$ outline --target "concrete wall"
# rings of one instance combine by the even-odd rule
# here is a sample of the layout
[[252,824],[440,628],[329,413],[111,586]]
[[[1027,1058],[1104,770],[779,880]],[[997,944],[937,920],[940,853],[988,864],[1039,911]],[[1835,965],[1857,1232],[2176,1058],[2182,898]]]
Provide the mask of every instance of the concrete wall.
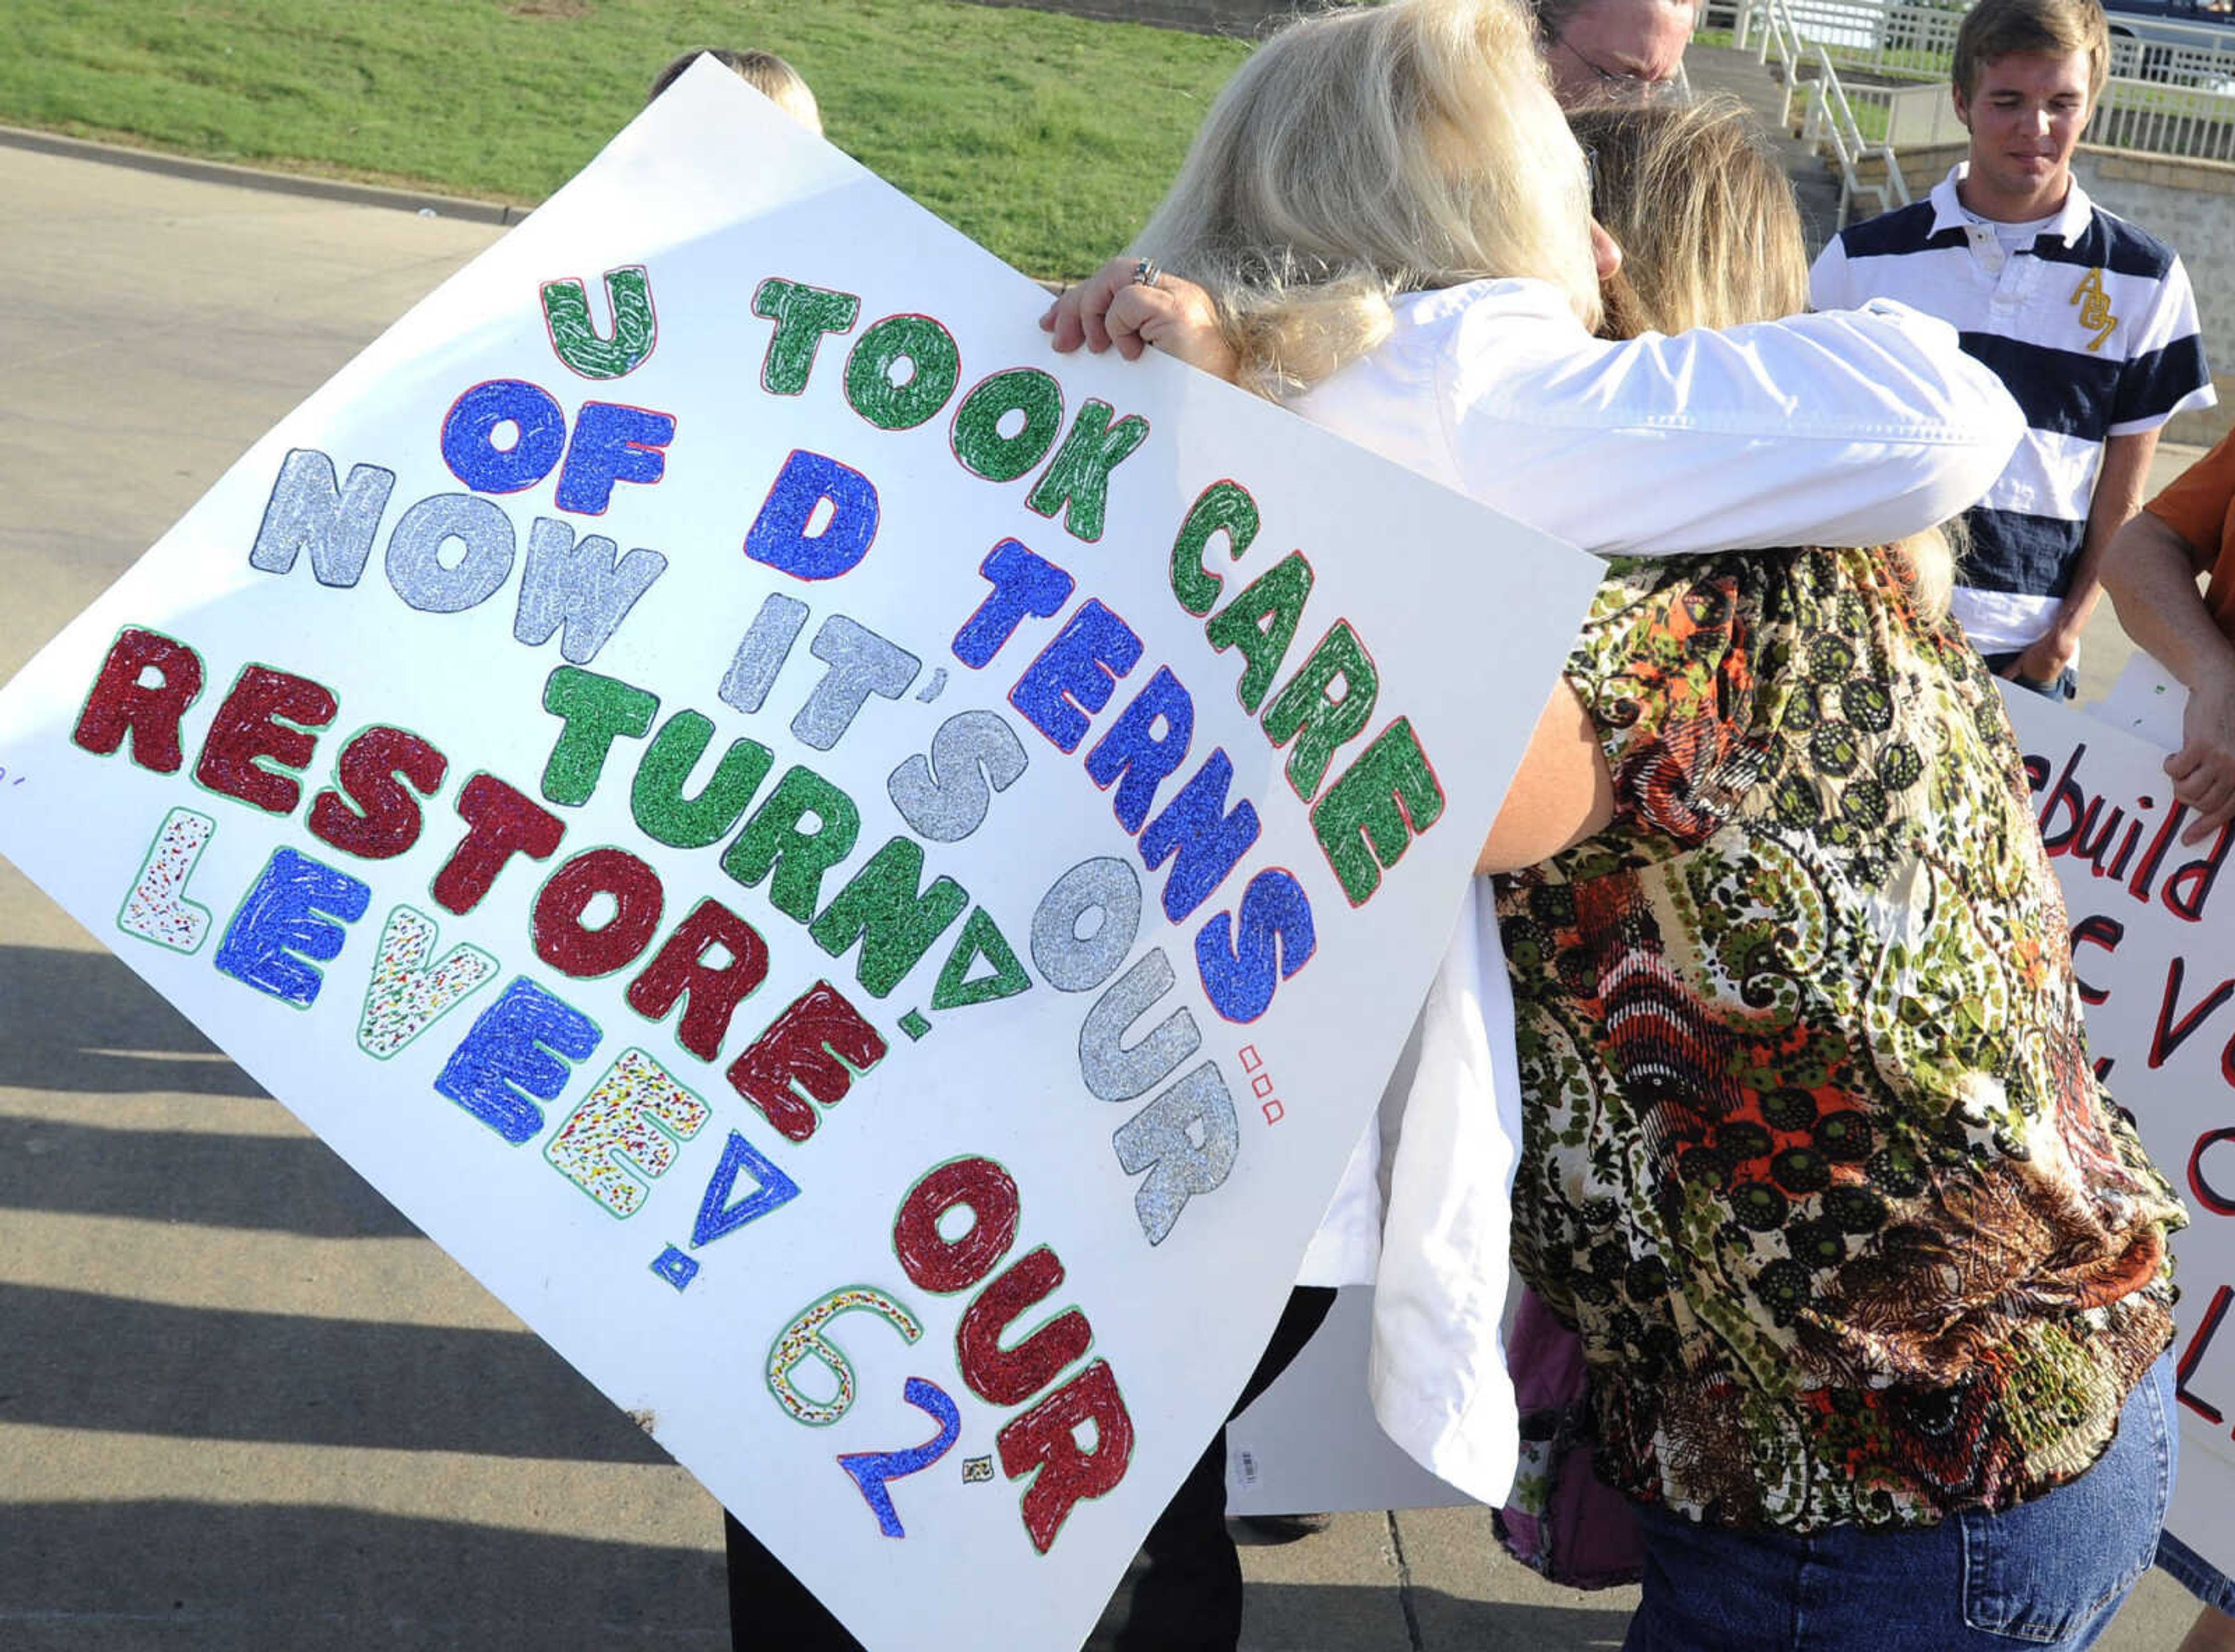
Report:
[[2235,165],[2084,148],[2074,161],[2074,174],[2097,203],[2171,245],[2180,254],[2196,292],[2206,353],[2220,397],[2219,405],[2203,412],[2181,415],[2166,428],[2165,440],[2207,443],[2218,440],[2235,422],[2235,285],[2226,273],[2235,267]]
[[1199,33],[1249,38],[1260,35],[1272,23],[1304,8],[1310,0],[979,0],[980,3],[1020,6],[1110,21],[1122,21],[1179,29]]

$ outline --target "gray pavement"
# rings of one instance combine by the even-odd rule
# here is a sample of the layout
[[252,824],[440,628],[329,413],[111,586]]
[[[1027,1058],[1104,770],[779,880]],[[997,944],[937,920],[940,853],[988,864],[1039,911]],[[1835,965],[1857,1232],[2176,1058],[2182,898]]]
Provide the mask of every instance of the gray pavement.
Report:
[[[0,862],[0,1649],[40,1652],[716,1648],[727,1644],[718,1508],[693,1481],[12,868]],[[501,233],[488,226],[173,177],[0,146],[0,679],[141,553],[252,441],[423,293]],[[1634,1590],[1593,1596],[1549,1587],[1499,1554],[1479,1509],[1343,1516],[1323,1535],[1244,1550],[1249,1652],[1558,1651],[1619,1646]],[[2114,1652],[2173,1646],[2190,1614],[2177,1586],[2153,1573],[2102,1645]],[[2105,618],[2090,635],[2090,678],[2107,685],[2119,639]]]

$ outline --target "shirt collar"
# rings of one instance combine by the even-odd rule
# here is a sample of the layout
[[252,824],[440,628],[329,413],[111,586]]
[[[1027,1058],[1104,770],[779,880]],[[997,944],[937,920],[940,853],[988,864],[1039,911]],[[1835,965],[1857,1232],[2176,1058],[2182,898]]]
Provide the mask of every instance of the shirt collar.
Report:
[[[1931,231],[1936,235],[1946,229],[1962,229],[1976,220],[1961,203],[1956,193],[1956,184],[1968,174],[1968,161],[1958,161],[1930,193],[1934,213]],[[2092,203],[2076,177],[2072,178],[2063,207],[2044,233],[2055,237],[2070,246],[2086,233],[2092,213]]]

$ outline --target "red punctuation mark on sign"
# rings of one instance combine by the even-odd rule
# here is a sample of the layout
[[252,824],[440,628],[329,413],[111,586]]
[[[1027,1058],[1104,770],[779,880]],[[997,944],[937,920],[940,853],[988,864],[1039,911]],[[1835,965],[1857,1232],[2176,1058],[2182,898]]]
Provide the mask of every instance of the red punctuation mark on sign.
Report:
[[1253,1043],[1242,1047],[1237,1057],[1244,1073],[1249,1076],[1253,1095],[1260,1100],[1263,1115],[1268,1124],[1279,1124],[1285,1115],[1284,1105],[1275,1093],[1276,1085],[1268,1069],[1266,1060]]

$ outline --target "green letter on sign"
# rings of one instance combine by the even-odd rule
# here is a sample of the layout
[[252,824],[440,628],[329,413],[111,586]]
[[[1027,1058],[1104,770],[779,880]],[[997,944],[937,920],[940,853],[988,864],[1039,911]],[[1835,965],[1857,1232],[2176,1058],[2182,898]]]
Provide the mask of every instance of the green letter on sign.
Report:
[[1065,528],[1075,538],[1088,543],[1098,541],[1103,531],[1111,471],[1134,452],[1150,432],[1147,421],[1130,415],[1111,423],[1112,406],[1091,398],[1084,404],[1061,448],[1026,497],[1027,508],[1051,519],[1062,511]]
[[591,317],[584,284],[570,279],[548,282],[541,286],[542,304],[553,346],[562,362],[579,376],[597,380],[618,378],[635,370],[650,356],[656,342],[656,318],[650,296],[647,273],[642,266],[629,266],[608,272],[603,279],[614,318],[612,337],[600,337]]
[[1441,815],[1445,800],[1432,768],[1406,718],[1399,718],[1382,731],[1311,810],[1317,838],[1352,905],[1362,905],[1379,888],[1381,869],[1396,864],[1410,839],[1427,830]]
[[1223,582],[1203,566],[1203,555],[1213,534],[1225,534],[1229,560],[1240,560],[1259,530],[1260,515],[1250,495],[1237,482],[1223,480],[1213,483],[1196,499],[1176,538],[1171,554],[1170,574],[1172,590],[1186,611],[1199,617],[1209,613]]
[[762,387],[771,394],[791,396],[801,394],[806,386],[823,336],[850,331],[859,314],[859,299],[853,295],[770,278],[757,288],[752,304],[753,313],[777,323],[762,366]]

